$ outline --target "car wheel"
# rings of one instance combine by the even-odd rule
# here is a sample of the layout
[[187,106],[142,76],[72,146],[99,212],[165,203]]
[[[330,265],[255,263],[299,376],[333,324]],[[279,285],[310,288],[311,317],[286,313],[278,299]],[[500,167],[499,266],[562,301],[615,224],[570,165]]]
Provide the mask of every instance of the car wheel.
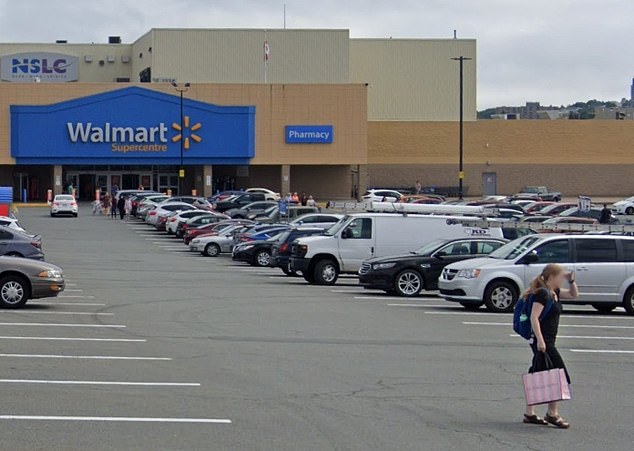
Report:
[[55,214],[51,212],[50,215],[50,217],[55,217]]
[[324,259],[317,262],[314,268],[313,274],[315,283],[319,285],[334,285],[338,279],[339,271],[337,266],[335,262],[329,259]]
[[207,245],[206,246],[204,250],[204,254],[209,257],[217,257],[221,252],[220,246],[215,243],[211,243]]
[[419,295],[423,288],[423,280],[421,275],[419,272],[412,269],[405,269],[398,274],[395,279],[394,286],[396,292],[399,296],[406,297],[413,297]]
[[302,274],[305,281],[311,284],[315,284],[315,280],[312,275],[308,272]]
[[494,281],[485,289],[484,302],[488,310],[498,313],[507,313],[512,311],[517,301],[518,295],[518,290],[512,283],[505,281]]
[[592,304],[592,307],[601,313],[609,313],[613,311],[617,306],[616,305],[606,304]]
[[23,277],[16,275],[8,275],[0,279],[0,306],[13,309],[22,307],[27,301],[30,295],[30,289],[28,284]]
[[263,267],[267,267],[270,265],[271,255],[270,257],[270,252],[266,250],[261,250],[256,253],[254,260],[255,264],[255,266]]
[[625,211],[626,215],[634,215],[634,207],[627,207]]
[[629,315],[634,315],[634,287],[630,287],[626,292],[626,293],[624,297],[623,306]]
[[459,304],[467,310],[472,311],[478,310],[481,308],[482,304],[474,303],[470,303],[462,302]]

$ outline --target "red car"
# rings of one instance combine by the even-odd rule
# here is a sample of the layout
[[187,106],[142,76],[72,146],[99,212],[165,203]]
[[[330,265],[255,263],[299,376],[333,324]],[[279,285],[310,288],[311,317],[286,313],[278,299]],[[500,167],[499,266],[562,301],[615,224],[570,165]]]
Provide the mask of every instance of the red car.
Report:
[[208,224],[193,228],[189,228],[185,230],[184,237],[184,243],[187,245],[195,238],[202,235],[212,234],[216,234],[218,230],[223,228],[228,225],[240,223],[245,224],[252,224],[252,221],[244,220],[229,220]]

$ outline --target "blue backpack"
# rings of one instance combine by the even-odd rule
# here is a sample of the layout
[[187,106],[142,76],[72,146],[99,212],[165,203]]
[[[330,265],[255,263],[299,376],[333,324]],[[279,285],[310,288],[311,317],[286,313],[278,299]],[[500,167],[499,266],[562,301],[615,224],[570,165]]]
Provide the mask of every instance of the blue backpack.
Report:
[[[513,330],[519,335],[528,340],[531,339],[533,333],[530,319],[532,308],[534,301],[534,293],[525,299],[523,298],[518,299],[517,303],[514,310],[513,325]],[[548,295],[548,301],[543,310],[540,316],[540,321],[547,316],[553,306],[553,299]]]

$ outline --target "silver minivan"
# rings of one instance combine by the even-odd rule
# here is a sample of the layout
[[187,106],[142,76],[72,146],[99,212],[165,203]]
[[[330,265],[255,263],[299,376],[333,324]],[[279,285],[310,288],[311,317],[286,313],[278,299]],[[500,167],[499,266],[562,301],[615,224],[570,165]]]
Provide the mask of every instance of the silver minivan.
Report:
[[547,263],[559,263],[569,271],[574,271],[579,290],[579,298],[564,302],[579,304],[590,304],[600,312],[608,312],[619,306],[623,306],[629,314],[634,315],[634,237],[606,235],[579,235],[537,234],[520,238],[503,246],[486,257],[457,262],[446,267],[439,280],[440,295],[447,300],[461,303],[465,308],[479,308],[483,303],[491,312],[512,312],[518,298],[533,278],[539,274]]

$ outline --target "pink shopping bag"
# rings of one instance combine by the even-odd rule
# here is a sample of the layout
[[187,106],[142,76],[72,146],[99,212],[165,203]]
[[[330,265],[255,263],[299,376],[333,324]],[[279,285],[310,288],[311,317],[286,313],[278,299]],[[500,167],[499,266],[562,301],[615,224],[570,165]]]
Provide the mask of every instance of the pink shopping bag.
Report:
[[570,387],[567,381],[565,371],[562,369],[557,368],[523,375],[524,390],[526,398],[527,405],[537,405],[546,403],[571,399]]

